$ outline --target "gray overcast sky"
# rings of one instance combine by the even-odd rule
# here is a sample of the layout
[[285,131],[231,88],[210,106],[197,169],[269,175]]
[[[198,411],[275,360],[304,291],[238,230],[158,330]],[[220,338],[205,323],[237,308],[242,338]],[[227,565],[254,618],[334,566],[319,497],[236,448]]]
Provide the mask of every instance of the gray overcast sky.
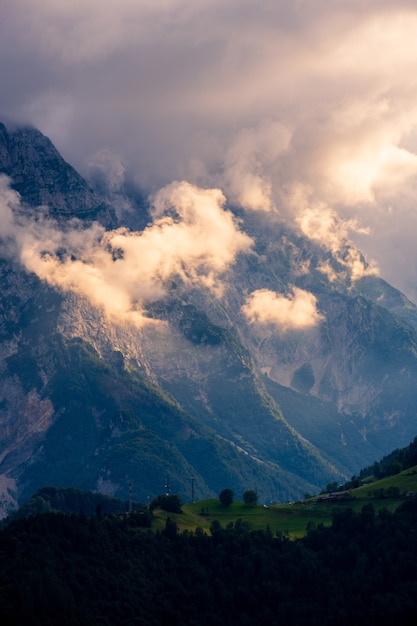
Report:
[[115,185],[124,168],[147,191],[154,192],[174,180],[185,180],[200,187],[219,187],[229,200],[251,210],[278,211],[334,251],[339,237],[347,236],[358,244],[369,260],[375,258],[382,275],[417,301],[416,191],[417,171],[417,9],[415,1],[389,0],[79,0],[0,0],[0,118],[33,124],[50,137],[66,159],[84,174],[95,167],[106,168]]

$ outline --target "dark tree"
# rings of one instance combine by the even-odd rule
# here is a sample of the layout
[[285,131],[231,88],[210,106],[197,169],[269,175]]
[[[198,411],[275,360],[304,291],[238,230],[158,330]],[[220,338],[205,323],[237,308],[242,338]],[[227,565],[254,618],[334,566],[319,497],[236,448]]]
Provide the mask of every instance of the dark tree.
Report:
[[252,505],[256,504],[258,500],[258,495],[256,491],[251,489],[244,492],[243,497],[245,504]]
[[181,504],[181,499],[179,495],[173,494],[168,496],[166,495],[159,495],[152,501],[150,505],[150,509],[153,510],[156,508],[160,508],[168,512],[177,513],[182,513]]
[[163,530],[163,535],[169,538],[170,539],[172,539],[176,538],[178,531],[178,527],[176,523],[169,517],[167,517],[164,532]]
[[233,500],[234,493],[232,489],[228,488],[225,488],[220,492],[219,497],[220,503],[224,506],[229,506],[232,504]]

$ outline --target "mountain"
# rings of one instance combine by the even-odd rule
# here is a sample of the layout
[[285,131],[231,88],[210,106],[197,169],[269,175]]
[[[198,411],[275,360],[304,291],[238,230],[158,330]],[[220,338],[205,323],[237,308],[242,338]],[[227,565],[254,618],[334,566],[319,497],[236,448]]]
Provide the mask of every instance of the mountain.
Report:
[[[164,275],[144,305],[145,323],[138,324],[134,315],[120,319],[106,313],[90,285],[97,284],[96,261],[114,274],[130,251],[114,241],[132,242],[134,234],[121,223],[111,201],[90,186],[60,155],[48,139],[34,128],[8,129],[0,124],[0,167],[4,216],[0,242],[0,490],[3,515],[45,485],[95,490],[127,500],[131,480],[134,499],[144,502],[169,488],[186,499],[212,496],[228,485],[238,495],[253,487],[264,501],[294,499],[333,480],[342,480],[397,446],[405,445],[415,434],[417,358],[417,309],[403,294],[372,274],[354,282],[340,259],[280,221],[227,207],[227,218],[252,245],[240,251],[222,274],[222,288],[213,289],[212,273],[189,280],[186,267]],[[311,294],[317,304],[319,323],[310,329],[291,327],[282,332],[268,324],[252,322],[244,314],[249,295],[267,289],[287,297],[289,293]],[[130,223],[140,223],[144,240],[160,237],[167,225],[180,224],[179,215],[168,215],[150,231],[151,211],[138,196],[135,217],[129,216]],[[140,267],[131,284],[146,288],[146,266]],[[337,280],[322,271],[323,263],[339,276]],[[86,272],[89,290],[77,288]],[[74,241],[88,258],[76,257]],[[104,241],[100,258],[94,246]],[[126,277],[119,269],[118,279],[122,284]]]
[[97,220],[109,227],[116,225],[116,220],[114,210],[104,199],[99,197],[75,170],[72,166],[66,163],[49,139],[35,128],[22,128],[17,131],[9,133],[4,124],[0,123],[0,171],[13,179],[12,187],[18,192],[28,205],[35,207],[46,205],[50,215],[56,218],[67,219],[78,217],[85,219]]

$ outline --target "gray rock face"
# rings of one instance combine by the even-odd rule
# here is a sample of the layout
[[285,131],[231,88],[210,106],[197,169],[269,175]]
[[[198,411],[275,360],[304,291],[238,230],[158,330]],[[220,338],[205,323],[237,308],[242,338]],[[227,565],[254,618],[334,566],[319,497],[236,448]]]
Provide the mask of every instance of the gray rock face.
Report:
[[13,188],[20,193],[25,202],[34,207],[41,206],[48,207],[50,215],[57,219],[76,217],[87,220],[96,220],[108,227],[115,227],[116,219],[113,209],[89,187],[84,180],[70,165],[66,163],[48,138],[34,128],[22,128],[9,133],[4,125],[0,123],[0,172],[5,174],[13,180]]
[[[256,240],[254,254],[239,256],[223,295],[215,299],[208,290],[187,287],[179,279],[166,296],[148,306],[148,314],[164,323],[139,329],[127,323],[115,324],[80,295],[58,292],[7,259],[0,261],[0,509],[5,513],[40,486],[50,484],[102,490],[127,499],[130,478],[134,480],[139,501],[161,492],[168,473],[174,490],[187,497],[191,476],[199,497],[216,494],[227,485],[233,488],[238,498],[246,488],[255,488],[264,500],[285,500],[299,497],[306,491],[318,490],[331,479],[347,477],[394,448],[407,444],[416,435],[417,308],[386,282],[370,276],[352,285],[348,280],[330,283],[317,268],[329,254],[277,223],[273,225],[243,215],[241,227]],[[47,206],[49,214],[65,228],[69,219],[96,220],[109,229],[116,225],[115,214],[108,202],[99,197],[38,130],[28,128],[9,132],[0,123],[0,172],[6,173],[28,207]],[[269,327],[249,324],[240,311],[248,292],[267,288],[284,293],[290,284],[314,293],[323,321],[312,331],[277,333]],[[310,270],[300,276],[300,261]]]

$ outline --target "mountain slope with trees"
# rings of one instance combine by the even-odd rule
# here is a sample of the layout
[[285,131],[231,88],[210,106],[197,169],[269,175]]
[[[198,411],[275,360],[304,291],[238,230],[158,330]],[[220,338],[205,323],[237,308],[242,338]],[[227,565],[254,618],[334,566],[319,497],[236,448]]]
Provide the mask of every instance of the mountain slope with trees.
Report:
[[[307,492],[314,493],[331,480],[342,481],[365,465],[416,435],[417,308],[395,289],[372,275],[361,281],[352,280],[342,263],[320,246],[288,228],[279,218],[274,221],[227,206],[228,216],[253,243],[250,252],[238,254],[233,265],[224,272],[223,292],[187,282],[181,275],[170,276],[164,283],[165,293],[146,305],[147,327],[111,321],[88,297],[50,284],[25,267],[10,242],[12,228],[29,219],[28,233],[47,226],[52,242],[66,232],[66,246],[41,251],[41,260],[53,254],[60,270],[72,260],[69,242],[91,228],[102,234],[123,225],[109,201],[94,190],[59,154],[50,141],[34,128],[9,129],[0,126],[0,172],[7,176],[6,205],[15,190],[19,194],[9,232],[1,239],[0,356],[0,499],[3,516],[45,484],[96,490],[125,499],[132,479],[135,499],[145,501],[159,494],[168,480],[185,501],[190,498],[192,479],[198,498],[213,496],[227,484],[237,493],[254,488],[262,500],[293,500]],[[311,331],[280,331],[248,321],[242,312],[248,294],[268,288],[285,298],[294,289],[307,290],[316,300],[321,323]],[[137,195],[137,222],[143,230],[152,218],[149,208]],[[331,281],[322,269],[324,263],[338,274],[338,281]],[[122,259],[124,250],[112,249],[112,262]]]

